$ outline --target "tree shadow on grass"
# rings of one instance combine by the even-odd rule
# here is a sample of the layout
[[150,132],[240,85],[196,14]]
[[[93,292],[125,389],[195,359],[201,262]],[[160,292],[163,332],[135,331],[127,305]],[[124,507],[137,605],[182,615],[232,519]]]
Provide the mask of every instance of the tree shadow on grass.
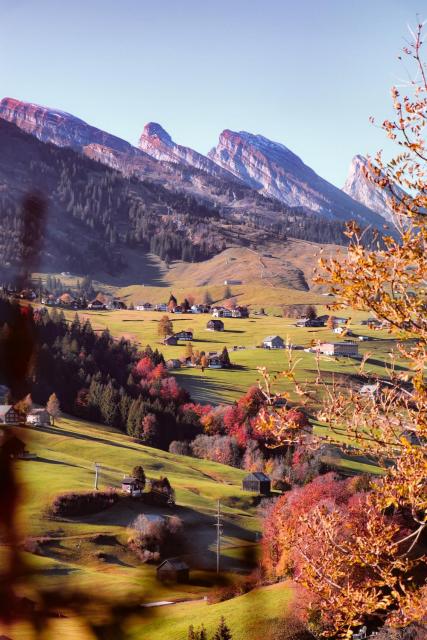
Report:
[[127,449],[135,452],[135,447],[119,443],[113,440],[109,440],[98,436],[94,436],[87,433],[85,434],[80,434],[76,432],[61,428],[52,426],[46,427],[38,426],[37,430],[51,435],[66,436],[78,440],[92,441],[95,442],[123,449]]

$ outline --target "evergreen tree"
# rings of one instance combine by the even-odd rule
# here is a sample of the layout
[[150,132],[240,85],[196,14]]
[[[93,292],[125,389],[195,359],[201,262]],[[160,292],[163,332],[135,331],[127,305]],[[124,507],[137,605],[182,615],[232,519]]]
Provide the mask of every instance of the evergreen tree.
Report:
[[204,304],[209,305],[211,305],[213,301],[212,297],[208,290],[206,290],[204,294],[203,300]]
[[232,635],[230,630],[225,621],[225,617],[221,617],[220,622],[216,631],[213,637],[213,640],[232,640]]
[[224,346],[223,350],[220,356],[220,361],[223,367],[230,367],[231,365],[231,363],[228,351],[226,346]]

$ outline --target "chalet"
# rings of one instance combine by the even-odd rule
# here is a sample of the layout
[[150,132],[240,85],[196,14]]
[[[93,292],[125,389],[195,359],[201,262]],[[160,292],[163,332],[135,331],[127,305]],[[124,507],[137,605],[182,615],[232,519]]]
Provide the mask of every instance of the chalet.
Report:
[[222,364],[221,359],[219,354],[210,354],[207,356],[208,368],[213,369],[221,369],[223,365]]
[[88,304],[88,309],[95,310],[106,310],[106,306],[104,302],[98,299],[95,299]]
[[181,361],[178,359],[170,359],[166,361],[166,365],[167,369],[171,370],[173,369],[177,369],[181,368]]
[[318,347],[319,352],[325,355],[353,357],[358,356],[358,343],[347,341],[349,342],[325,343],[321,343]]
[[242,482],[242,486],[243,490],[252,492],[256,493],[260,495],[269,495],[271,491],[271,481],[269,477],[265,474],[261,472],[253,472],[244,477]]
[[107,309],[112,310],[123,310],[127,309],[127,305],[122,301],[117,299],[113,299],[108,303],[107,308]]
[[310,327],[323,327],[325,326],[325,322],[323,319],[319,318],[301,318],[296,324],[297,328]]
[[14,408],[12,405],[4,404],[6,405],[0,405],[0,425],[15,425],[19,424],[23,421],[20,415]]
[[175,336],[177,335],[169,335],[171,336],[166,336],[161,343],[167,346],[176,346],[178,343],[178,338]]
[[263,348],[268,349],[283,349],[284,347],[284,340],[279,336],[267,336],[263,341]]
[[170,310],[173,313],[183,313],[184,311],[183,307],[181,305],[177,305]]
[[232,316],[232,310],[230,309],[225,308],[221,307],[217,308],[219,307],[213,309],[212,316],[218,318],[223,317],[227,317],[231,318]]
[[209,320],[206,326],[206,329],[212,331],[224,331],[224,324],[221,320],[215,319],[211,319],[213,320]]
[[183,330],[174,334],[175,336],[178,340],[189,341],[193,340],[193,332],[191,331],[187,331]]
[[249,316],[249,312],[247,308],[248,307],[246,307],[239,306],[234,309],[232,309],[232,317],[235,318],[248,318]]
[[141,483],[138,479],[131,477],[127,477],[125,476],[122,481],[121,485],[122,491],[134,497],[139,497],[142,493]]
[[154,310],[160,312],[164,312],[168,311],[168,305],[165,303],[162,303],[155,305]]
[[189,581],[189,566],[185,562],[178,558],[171,558],[165,560],[158,566],[156,571],[158,580],[162,582],[172,582],[185,583]]
[[75,302],[75,298],[68,293],[63,293],[62,295],[58,297],[57,302],[58,304],[69,307]]
[[204,312],[203,311],[200,305],[194,304],[193,304],[190,309],[191,313],[195,314],[199,314]]
[[[153,309],[153,305],[151,303],[147,302],[146,303],[140,304],[135,307],[137,311],[150,311]],[[166,311],[167,307],[165,304],[165,309]]]
[[26,419],[26,424],[33,425],[37,426],[50,425],[51,421],[50,414],[43,408],[34,408],[27,414]]

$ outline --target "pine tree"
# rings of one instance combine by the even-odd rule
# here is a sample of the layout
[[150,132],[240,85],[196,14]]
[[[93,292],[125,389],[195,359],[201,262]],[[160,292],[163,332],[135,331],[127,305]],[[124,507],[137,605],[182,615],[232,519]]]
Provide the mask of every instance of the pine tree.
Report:
[[224,346],[223,350],[220,356],[220,361],[223,367],[230,367],[231,365],[231,363],[228,351],[226,346]]
[[206,291],[205,291],[203,300],[204,304],[209,305],[211,305],[213,301],[212,297],[208,290]]
[[225,617],[221,617],[220,622],[216,631],[213,637],[213,640],[232,640],[232,635],[230,630],[225,621]]

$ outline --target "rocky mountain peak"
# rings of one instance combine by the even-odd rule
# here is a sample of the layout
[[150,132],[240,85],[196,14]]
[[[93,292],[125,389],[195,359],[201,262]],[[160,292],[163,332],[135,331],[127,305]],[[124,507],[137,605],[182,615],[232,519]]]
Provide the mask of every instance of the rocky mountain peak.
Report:
[[153,122],[148,122],[144,127],[143,132],[140,137],[150,139],[153,141],[157,140],[168,145],[174,145],[173,141],[171,137],[160,124]]
[[368,159],[362,155],[358,154],[353,157],[349,169],[346,181],[342,190],[355,200],[379,214],[388,221],[393,221],[393,216],[389,202],[389,197],[385,191],[378,187],[367,177],[366,173],[369,169]]

